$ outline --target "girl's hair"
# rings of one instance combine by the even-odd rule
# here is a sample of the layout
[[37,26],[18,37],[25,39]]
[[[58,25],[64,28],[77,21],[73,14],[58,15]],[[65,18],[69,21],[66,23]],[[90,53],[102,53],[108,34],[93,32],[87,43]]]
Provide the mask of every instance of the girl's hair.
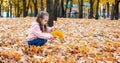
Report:
[[44,16],[48,16],[49,18],[49,14],[47,13],[48,12],[40,11],[37,16],[36,22],[37,21],[39,23],[40,29],[42,32],[46,32],[47,28],[47,23],[46,25],[42,25],[41,20],[42,20]]

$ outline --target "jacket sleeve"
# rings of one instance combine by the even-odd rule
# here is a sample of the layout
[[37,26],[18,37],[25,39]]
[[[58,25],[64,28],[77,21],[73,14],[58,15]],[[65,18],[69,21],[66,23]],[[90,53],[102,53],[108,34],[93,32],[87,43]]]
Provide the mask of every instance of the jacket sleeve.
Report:
[[52,31],[54,27],[47,27],[47,32],[50,32],[48,33],[52,32]]
[[33,25],[32,28],[32,33],[39,38],[44,39],[49,39],[53,37],[50,33],[43,33],[40,29],[39,25]]

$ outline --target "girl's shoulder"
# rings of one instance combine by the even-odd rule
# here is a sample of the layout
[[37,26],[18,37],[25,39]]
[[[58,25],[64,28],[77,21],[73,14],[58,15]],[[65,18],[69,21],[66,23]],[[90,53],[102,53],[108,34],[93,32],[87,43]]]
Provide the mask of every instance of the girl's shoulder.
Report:
[[31,24],[31,27],[39,26],[39,23],[35,21],[34,20]]
[[38,25],[39,23],[35,21],[32,22],[32,27],[34,25]]

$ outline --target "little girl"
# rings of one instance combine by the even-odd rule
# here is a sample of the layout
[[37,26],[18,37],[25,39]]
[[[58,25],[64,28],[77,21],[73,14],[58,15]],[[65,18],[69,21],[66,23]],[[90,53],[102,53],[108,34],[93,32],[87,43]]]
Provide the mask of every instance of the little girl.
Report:
[[36,21],[32,23],[31,29],[30,33],[27,38],[29,47],[31,45],[41,46],[44,45],[47,41],[48,39],[52,39],[53,38],[53,34],[52,36],[50,32],[52,31],[53,27],[49,27],[48,28],[47,23],[49,19],[49,14],[46,12],[42,11],[38,13]]

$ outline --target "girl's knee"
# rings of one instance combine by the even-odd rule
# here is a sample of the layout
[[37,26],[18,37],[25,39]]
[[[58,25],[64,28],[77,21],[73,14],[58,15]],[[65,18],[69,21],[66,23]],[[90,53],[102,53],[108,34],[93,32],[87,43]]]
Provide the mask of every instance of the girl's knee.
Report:
[[48,40],[44,40],[36,44],[36,46],[43,46],[47,41]]
[[31,41],[28,41],[28,45],[31,46],[29,45],[41,46],[43,45],[48,41],[43,39],[38,38]]

